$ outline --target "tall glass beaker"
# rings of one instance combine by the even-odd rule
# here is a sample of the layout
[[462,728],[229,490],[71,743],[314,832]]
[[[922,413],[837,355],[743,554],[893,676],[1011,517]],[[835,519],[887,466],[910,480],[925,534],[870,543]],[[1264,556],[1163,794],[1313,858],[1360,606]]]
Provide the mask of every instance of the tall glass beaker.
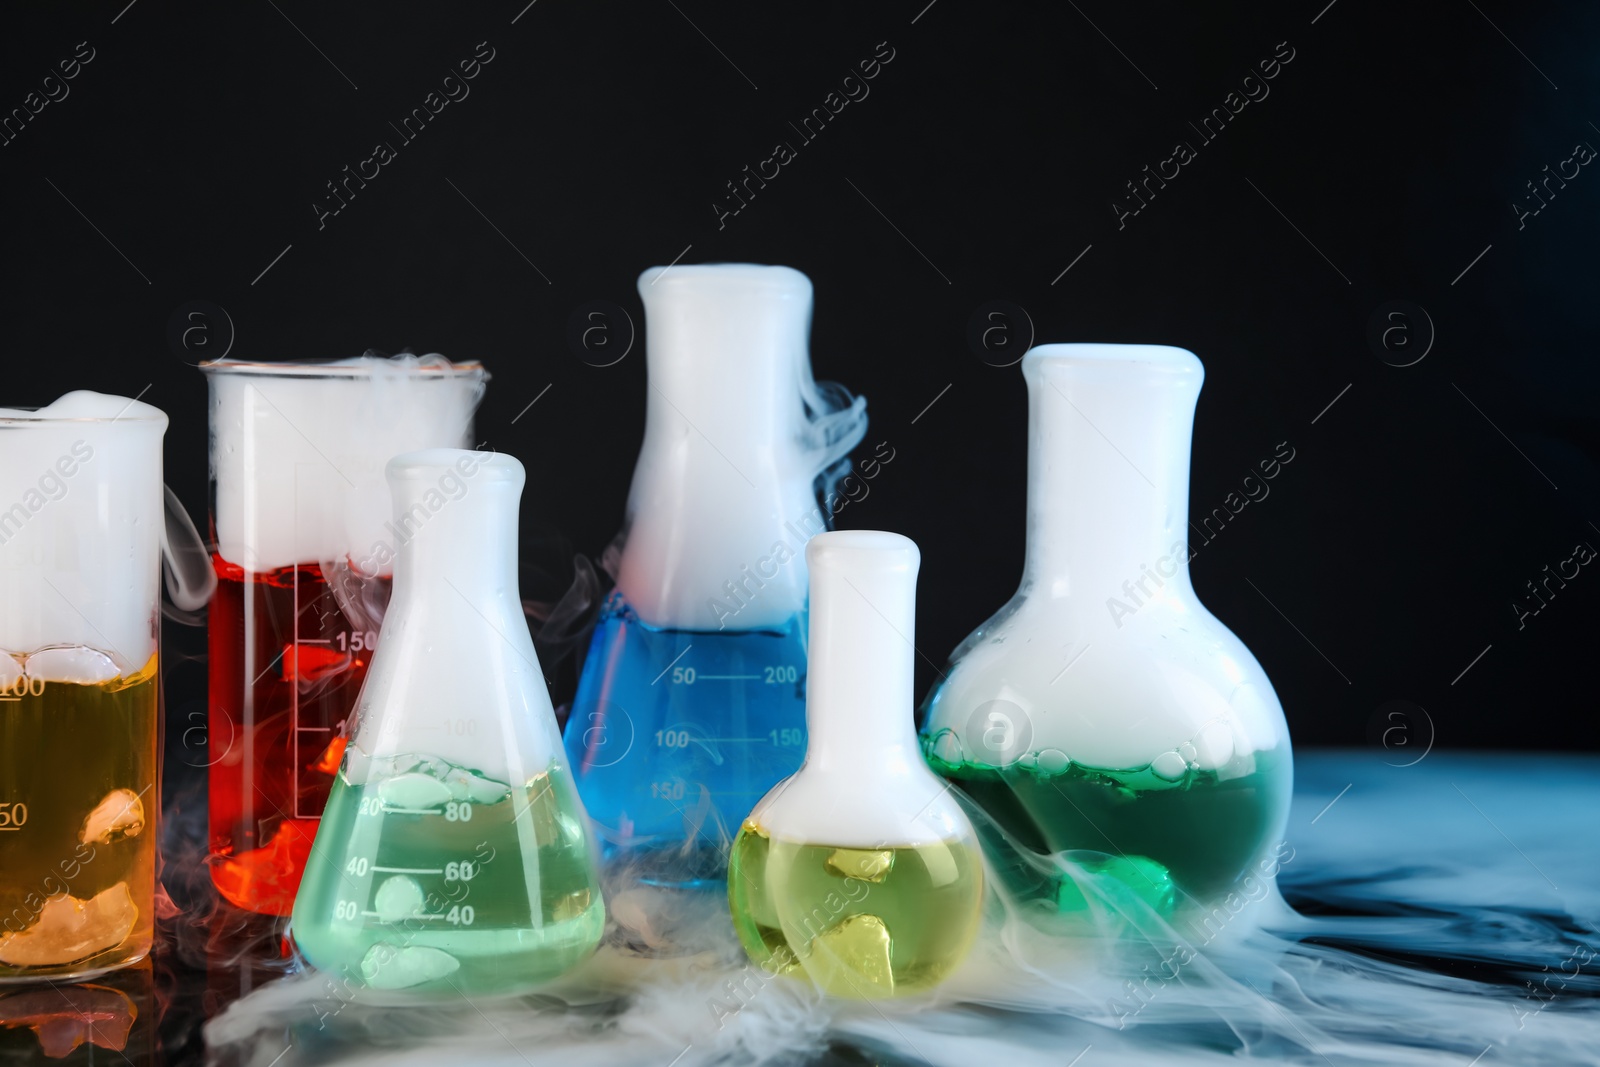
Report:
[[726,869],[725,849],[751,805],[800,765],[805,748],[807,540],[831,526],[831,507],[819,504],[818,486],[866,433],[865,402],[836,385],[813,381],[808,351],[813,287],[804,274],[786,267],[722,264],[650,269],[637,282],[646,309],[649,388],[645,433],[618,542],[607,556],[617,587],[603,607],[564,735],[580,791],[611,856],[622,856],[646,882],[679,885],[718,880]]
[[79,391],[36,411],[0,410],[0,981],[80,977],[128,964],[147,955],[153,932],[159,774],[158,757],[158,653],[163,500],[162,443],[168,420],[159,409],[126,398]]
[[404,356],[296,364],[223,361],[201,364],[210,384],[212,524],[218,585],[209,616],[210,851],[212,880],[223,897],[243,909],[287,916],[345,745],[345,725],[364,680],[388,599],[397,540],[383,467],[393,455],[417,449],[472,444],[473,416],[489,375],[475,362],[453,364],[440,356]]

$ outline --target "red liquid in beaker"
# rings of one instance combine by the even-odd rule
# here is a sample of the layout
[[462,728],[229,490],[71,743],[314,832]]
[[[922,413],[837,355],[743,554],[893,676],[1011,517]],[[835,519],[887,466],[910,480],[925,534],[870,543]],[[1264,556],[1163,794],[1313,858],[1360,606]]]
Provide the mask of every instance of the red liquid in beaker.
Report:
[[[318,564],[301,564],[255,574],[214,555],[218,584],[209,614],[209,793],[211,877],[221,895],[239,908],[276,915],[289,915],[319,821],[344,751],[347,718],[354,709],[377,638],[377,628],[357,629],[346,617]],[[378,590],[380,603],[386,601],[390,579],[361,579]]]

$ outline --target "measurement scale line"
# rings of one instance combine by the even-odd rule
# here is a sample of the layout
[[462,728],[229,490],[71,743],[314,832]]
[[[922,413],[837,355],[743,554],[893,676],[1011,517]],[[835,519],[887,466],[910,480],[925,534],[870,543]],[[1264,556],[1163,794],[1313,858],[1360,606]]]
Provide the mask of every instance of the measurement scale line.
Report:
[[759,679],[760,675],[714,675],[696,674],[697,680],[748,680]]
[[405,814],[428,815],[438,815],[442,812],[437,809],[422,809],[406,808],[384,807],[382,810],[384,814]]
[[402,868],[398,867],[376,866],[372,866],[371,870],[375,872],[388,873],[421,874],[442,874],[444,869]]

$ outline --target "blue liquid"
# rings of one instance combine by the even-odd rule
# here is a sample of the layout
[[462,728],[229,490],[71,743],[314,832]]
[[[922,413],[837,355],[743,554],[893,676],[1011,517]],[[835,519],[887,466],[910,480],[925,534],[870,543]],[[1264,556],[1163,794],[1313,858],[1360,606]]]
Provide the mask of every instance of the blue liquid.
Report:
[[684,631],[655,629],[643,624],[621,594],[613,591],[602,610],[563,737],[572,773],[609,861],[628,863],[645,882],[682,886],[718,881],[726,876],[727,850],[744,818],[773,785],[797,770],[805,754],[806,618],[802,613],[778,629],[763,631]]

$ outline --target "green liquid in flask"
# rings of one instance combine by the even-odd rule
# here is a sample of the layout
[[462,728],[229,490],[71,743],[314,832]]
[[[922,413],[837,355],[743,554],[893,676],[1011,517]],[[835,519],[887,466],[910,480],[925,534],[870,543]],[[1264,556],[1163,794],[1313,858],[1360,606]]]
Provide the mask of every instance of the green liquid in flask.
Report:
[[749,956],[767,972],[811,979],[825,994],[866,1000],[922,992],[942,982],[966,956],[978,932],[983,889],[982,863],[975,846],[958,841],[878,849],[845,848],[775,839],[748,821],[736,838],[729,861],[729,898],[736,931]]
[[1003,768],[972,762],[951,763],[933,754],[937,739],[923,739],[927,761],[935,772],[955,783],[1022,844],[1037,851],[1090,850],[1132,860],[1149,859],[1165,868],[1178,888],[1203,902],[1222,896],[1255,868],[1275,842],[1271,837],[1281,827],[1289,795],[1290,761],[1273,749],[1236,758],[1217,770],[1186,769],[1176,780],[1165,779],[1148,767],[1105,771],[1066,762],[1056,769],[1021,761]]
[[293,937],[313,966],[369,988],[484,994],[518,992],[563,973],[594,951],[604,930],[604,908],[574,787],[564,767],[557,762],[517,789],[436,758],[411,756],[383,760],[384,772],[356,785],[341,771],[334,784],[294,907]]

